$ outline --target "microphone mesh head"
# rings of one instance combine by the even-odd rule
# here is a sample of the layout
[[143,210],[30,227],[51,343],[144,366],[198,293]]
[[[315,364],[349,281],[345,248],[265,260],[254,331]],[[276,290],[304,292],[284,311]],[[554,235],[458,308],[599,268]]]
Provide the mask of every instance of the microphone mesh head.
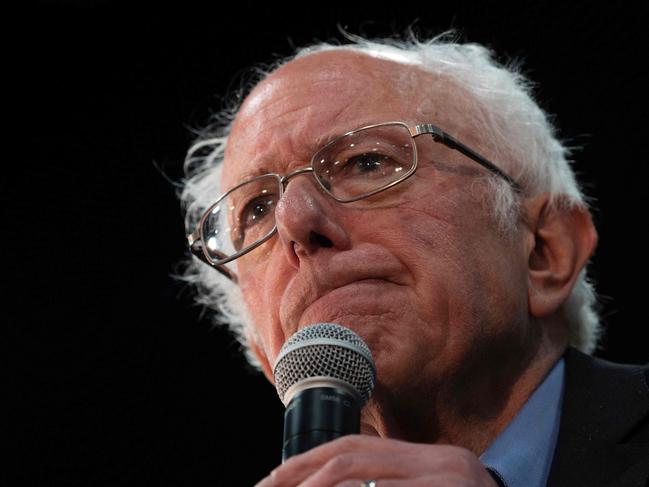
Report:
[[317,377],[329,377],[343,381],[355,389],[361,398],[364,405],[368,400],[374,387],[376,375],[374,363],[368,346],[355,332],[343,326],[331,323],[320,323],[304,328],[290,337],[281,349],[274,367],[274,379],[280,399],[286,404],[285,396],[288,389],[306,379]]

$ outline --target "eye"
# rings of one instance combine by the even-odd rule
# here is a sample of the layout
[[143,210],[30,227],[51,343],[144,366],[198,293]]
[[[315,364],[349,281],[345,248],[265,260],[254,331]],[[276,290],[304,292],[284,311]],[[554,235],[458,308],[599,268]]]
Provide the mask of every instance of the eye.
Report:
[[234,247],[237,251],[263,237],[271,229],[274,224],[274,213],[277,200],[277,196],[273,194],[266,194],[250,199],[247,203],[243,203],[236,205],[236,215],[231,230],[230,238]]
[[263,220],[268,219],[274,210],[276,199],[274,195],[265,195],[253,199],[247,203],[239,214],[239,223],[245,228],[250,228],[260,224]]
[[344,172],[351,175],[378,176],[376,177],[390,176],[401,170],[402,165],[389,156],[378,152],[366,152],[350,157],[347,161],[344,167]]
[[382,162],[381,160],[384,156],[383,157],[377,154],[365,153],[354,157],[349,160],[348,165],[350,165],[352,170],[355,170],[362,173],[372,172],[377,171],[381,169]]

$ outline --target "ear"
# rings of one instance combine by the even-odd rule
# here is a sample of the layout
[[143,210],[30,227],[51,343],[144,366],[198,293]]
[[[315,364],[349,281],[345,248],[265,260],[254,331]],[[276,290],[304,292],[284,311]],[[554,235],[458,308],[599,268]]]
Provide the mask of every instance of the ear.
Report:
[[259,342],[256,336],[247,335],[247,340],[251,350],[257,359],[261,366],[264,374],[270,383],[274,385],[274,379],[272,371],[272,367],[262,346]]
[[528,304],[530,314],[537,318],[547,317],[557,311],[568,298],[579,274],[593,253],[597,243],[597,235],[589,211],[584,207],[579,205],[557,204],[549,206],[549,194],[543,194],[526,201],[526,217],[529,234],[527,243],[528,261]]

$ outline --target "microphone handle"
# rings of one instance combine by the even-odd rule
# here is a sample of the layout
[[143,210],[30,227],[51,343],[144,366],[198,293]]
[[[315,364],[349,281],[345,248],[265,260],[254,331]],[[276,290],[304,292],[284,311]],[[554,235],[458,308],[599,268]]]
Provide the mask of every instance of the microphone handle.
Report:
[[282,461],[344,435],[360,433],[360,406],[357,398],[342,388],[334,386],[318,386],[297,392],[287,407],[285,413]]

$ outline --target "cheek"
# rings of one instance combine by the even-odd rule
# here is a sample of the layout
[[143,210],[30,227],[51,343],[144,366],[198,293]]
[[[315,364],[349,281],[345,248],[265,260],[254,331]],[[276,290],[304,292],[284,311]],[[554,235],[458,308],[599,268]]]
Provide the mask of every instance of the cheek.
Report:
[[250,316],[257,331],[262,341],[265,353],[271,362],[287,338],[281,325],[277,303],[281,302],[282,291],[287,287],[289,273],[277,271],[277,260],[271,257],[264,261],[246,262],[244,257],[238,266],[239,281]]
[[431,317],[440,327],[451,347],[464,347],[459,341],[470,342],[471,338],[496,327],[511,326],[512,320],[519,321],[525,316],[526,309],[524,293],[525,285],[524,259],[521,246],[517,245],[514,237],[501,235],[483,205],[476,201],[462,201],[461,196],[446,200],[456,202],[449,206],[435,205],[435,214],[421,210],[403,211],[399,224],[399,230],[405,242],[401,256],[415,280],[420,313]]

